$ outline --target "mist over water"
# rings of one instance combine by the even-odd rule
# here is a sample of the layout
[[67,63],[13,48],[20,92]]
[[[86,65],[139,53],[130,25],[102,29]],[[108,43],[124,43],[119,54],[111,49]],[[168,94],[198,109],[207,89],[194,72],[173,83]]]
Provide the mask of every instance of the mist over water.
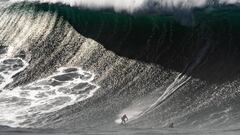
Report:
[[9,1],[15,2],[19,2],[28,1],[32,2],[49,3],[60,3],[68,5],[75,7],[80,7],[92,9],[100,9],[111,8],[115,10],[116,11],[126,11],[130,13],[138,12],[139,11],[143,10],[149,12],[151,12],[151,10],[156,12],[160,12],[165,10],[169,11],[176,12],[180,10],[187,10],[197,8],[201,8],[209,6],[219,6],[224,5],[239,4],[240,2],[239,0],[102,0],[98,1],[94,0],[11,0]]
[[[0,1],[0,113],[0,125],[25,128],[41,128],[68,129],[73,132],[80,129],[87,132],[91,129],[107,132],[111,129],[121,133],[150,132],[159,133],[163,132],[167,134],[180,133],[192,134],[209,133],[223,134],[228,131],[239,132],[232,129],[238,129],[240,120],[239,99],[240,43],[239,45],[240,25],[238,0],[232,0],[209,1],[205,0],[197,1],[171,0],[173,1],[144,1],[125,0],[121,2],[117,0],[109,1],[105,0],[101,1],[67,1],[59,0],[53,1]],[[122,126],[120,118],[125,113],[130,118],[126,126]],[[177,131],[166,129],[172,122]]]

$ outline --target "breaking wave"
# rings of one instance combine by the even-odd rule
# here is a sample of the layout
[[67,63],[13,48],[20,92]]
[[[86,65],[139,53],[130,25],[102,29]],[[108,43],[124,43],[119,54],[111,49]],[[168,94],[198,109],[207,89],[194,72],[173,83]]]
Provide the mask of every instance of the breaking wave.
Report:
[[[88,127],[106,128],[119,126],[121,116],[126,113],[129,117],[129,127],[164,127],[173,121],[177,127],[195,127],[202,128],[211,127],[216,128],[237,126],[239,122],[239,89],[240,85],[239,76],[240,66],[238,61],[240,57],[239,33],[240,29],[240,9],[237,0],[221,0],[217,1],[197,0],[190,1],[182,0],[141,1],[127,0],[121,1],[115,0],[109,1],[105,0],[99,1],[86,0],[79,1],[49,0],[37,1],[15,1],[0,1],[0,86],[1,90],[0,97],[0,124],[15,127],[63,127],[67,128]],[[191,9],[190,15],[184,13]],[[116,12],[114,11],[129,11],[127,12]]]
[[76,7],[82,7],[94,9],[98,9],[111,8],[115,9],[115,11],[122,11],[135,12],[141,10],[155,10],[164,9],[176,11],[177,10],[183,9],[202,8],[208,6],[217,6],[233,4],[239,4],[240,2],[239,0],[102,0],[98,1],[94,0],[12,0],[10,1],[16,2],[27,1],[45,3],[60,3]]

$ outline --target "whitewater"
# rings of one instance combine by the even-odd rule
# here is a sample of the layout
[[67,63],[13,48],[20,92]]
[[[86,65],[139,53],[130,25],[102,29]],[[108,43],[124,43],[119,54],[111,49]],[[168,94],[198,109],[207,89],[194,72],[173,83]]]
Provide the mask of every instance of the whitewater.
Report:
[[[186,134],[193,135],[197,134],[212,135],[239,134],[240,116],[239,102],[240,94],[240,66],[239,62],[240,54],[239,36],[240,32],[240,15],[239,0],[97,0],[0,0],[0,134],[120,134],[162,134],[171,135]],[[121,125],[121,117],[125,114],[129,117],[126,125]],[[174,128],[169,128],[170,123],[174,123]]]
[[72,6],[78,6],[88,8],[96,9],[107,8],[112,8],[116,10],[114,11],[120,11],[124,10],[130,12],[132,12],[140,10],[153,10],[153,8],[162,9],[160,8],[165,9],[167,8],[173,10],[178,10],[178,8],[187,9],[189,9],[199,7],[209,6],[213,5],[234,4],[239,4],[240,2],[239,0],[98,0],[100,1],[92,0],[11,0],[12,2],[27,1],[45,3],[59,3],[66,4]]

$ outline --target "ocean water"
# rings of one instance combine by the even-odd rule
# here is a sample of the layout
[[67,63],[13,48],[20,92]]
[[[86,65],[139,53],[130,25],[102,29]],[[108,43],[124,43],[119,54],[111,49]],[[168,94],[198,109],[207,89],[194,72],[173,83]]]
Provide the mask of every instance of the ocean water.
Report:
[[[0,134],[87,134],[105,134],[148,135],[152,134],[175,135],[239,135],[240,117],[240,66],[239,62],[240,54],[239,36],[240,32],[240,15],[239,0],[193,0],[189,1],[181,0],[103,0],[99,1],[91,0],[0,0],[0,130]],[[125,114],[129,117],[126,125],[121,125],[121,117]],[[169,128],[170,123],[174,123],[174,128]]]
[[126,128],[110,129],[92,129],[90,128],[74,130],[52,129],[15,129],[1,128],[1,134],[16,135],[23,135],[27,134],[32,135],[49,135],[53,134],[64,135],[123,135],[121,134],[128,135],[177,135],[236,135],[239,133],[238,129],[225,130],[223,129],[210,129],[212,130],[200,129],[176,129],[161,128],[163,129],[141,128],[130,128],[124,127]]

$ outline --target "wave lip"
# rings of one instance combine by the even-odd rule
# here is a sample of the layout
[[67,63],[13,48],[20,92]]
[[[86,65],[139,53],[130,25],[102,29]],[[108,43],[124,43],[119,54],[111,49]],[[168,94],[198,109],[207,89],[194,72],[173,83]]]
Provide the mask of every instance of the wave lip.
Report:
[[169,11],[188,10],[194,8],[200,8],[208,6],[225,5],[239,5],[240,1],[240,0],[9,0],[12,2],[21,2],[25,1],[32,2],[46,3],[50,3],[54,4],[59,3],[76,7],[81,7],[91,9],[103,9],[110,8],[115,10],[116,11],[126,11],[130,13],[136,12],[139,11],[152,11],[156,12],[165,10]]

